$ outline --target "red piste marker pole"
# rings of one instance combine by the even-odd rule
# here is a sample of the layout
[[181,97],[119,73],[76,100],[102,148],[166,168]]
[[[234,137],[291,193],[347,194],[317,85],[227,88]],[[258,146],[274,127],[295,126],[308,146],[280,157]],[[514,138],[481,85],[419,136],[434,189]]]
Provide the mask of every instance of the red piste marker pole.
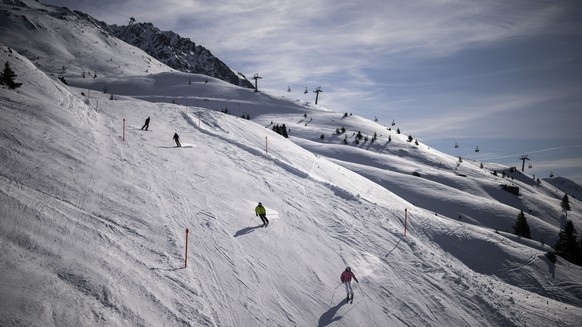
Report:
[[188,235],[189,231],[187,227],[186,232],[186,241],[185,258],[185,264],[184,268],[187,268],[188,251]]
[[407,207],[405,210],[405,214],[404,229],[404,238],[406,238],[406,234],[407,222]]

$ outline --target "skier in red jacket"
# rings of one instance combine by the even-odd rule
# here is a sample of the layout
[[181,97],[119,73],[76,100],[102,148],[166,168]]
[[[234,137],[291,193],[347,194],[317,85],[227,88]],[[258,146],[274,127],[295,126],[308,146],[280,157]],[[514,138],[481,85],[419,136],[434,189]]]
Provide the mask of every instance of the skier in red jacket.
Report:
[[346,287],[347,297],[346,302],[350,301],[351,299],[353,302],[353,297],[354,293],[352,288],[351,283],[352,278],[357,282],[359,283],[356,277],[349,266],[348,266],[342,274],[341,273],[340,279],[342,283],[344,283],[345,289]]

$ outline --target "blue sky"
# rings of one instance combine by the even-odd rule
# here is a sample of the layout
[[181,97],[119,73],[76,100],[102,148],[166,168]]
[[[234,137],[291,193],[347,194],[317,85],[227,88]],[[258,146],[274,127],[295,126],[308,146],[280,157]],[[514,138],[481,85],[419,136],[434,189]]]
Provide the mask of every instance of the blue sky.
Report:
[[85,12],[108,23],[126,25],[131,16],[139,22],[151,22],[163,31],[171,30],[205,47],[231,67],[249,77],[260,73],[259,88],[274,95],[314,102],[316,87],[322,88],[318,104],[335,111],[354,113],[389,125],[394,119],[401,131],[441,151],[481,161],[492,161],[521,167],[518,157],[527,153],[533,168],[527,171],[537,177],[564,176],[582,184],[582,70],[582,2],[574,0],[559,1],[505,0],[472,1],[442,0],[377,1],[310,0],[280,1],[247,0],[243,1],[207,1],[163,0],[145,3],[139,0],[87,1],[44,0],[43,2]]

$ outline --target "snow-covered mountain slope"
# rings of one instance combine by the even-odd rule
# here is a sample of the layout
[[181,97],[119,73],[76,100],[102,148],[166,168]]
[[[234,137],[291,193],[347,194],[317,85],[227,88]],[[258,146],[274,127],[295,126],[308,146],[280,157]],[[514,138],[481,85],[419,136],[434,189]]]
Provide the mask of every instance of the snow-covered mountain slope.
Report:
[[[554,266],[543,254],[551,248],[536,241],[520,239],[488,226],[498,219],[510,224],[514,217],[509,200],[494,185],[507,182],[467,162],[456,168],[455,158],[406,142],[405,137],[383,129],[374,143],[341,145],[341,136],[330,135],[337,127],[346,126],[350,138],[357,129],[370,136],[379,127],[375,123],[271,97],[213,79],[206,85],[201,75],[190,75],[194,83],[187,84],[183,73],[166,73],[115,79],[116,97],[99,92],[101,79],[70,78],[70,83],[82,88],[69,87],[38,69],[32,62],[4,46],[0,49],[0,62],[9,61],[23,87],[16,90],[0,89],[1,223],[0,324],[10,326],[496,326],[576,326],[582,317],[581,269],[558,258]],[[528,187],[517,177],[512,181],[522,187],[518,205],[531,197],[533,211],[551,210],[557,200],[546,186]],[[338,276],[346,265],[352,265],[358,279],[354,304],[346,304]],[[534,234],[545,229],[556,234],[560,223],[527,215]],[[265,204],[271,224],[261,229],[253,208],[259,200]],[[293,137],[286,139],[271,131],[272,124],[286,123]],[[465,219],[449,216],[448,205],[458,202]],[[184,268],[186,228],[189,232],[189,267]],[[184,148],[173,148],[172,134],[178,133]],[[573,199],[574,211],[568,216],[579,220],[579,203]],[[149,131],[139,129],[148,115],[151,119]],[[407,212],[407,238],[402,238],[405,208]],[[233,115],[219,113],[226,106]],[[237,117],[249,113],[251,121]],[[147,102],[137,98],[168,101]]]
[[43,4],[33,0],[1,0],[0,5],[0,42],[15,49],[32,61],[45,72],[66,77],[82,77],[86,78],[119,76],[176,71],[194,72],[211,76],[245,87],[252,87],[251,83],[241,74],[236,73],[208,50],[172,32],[163,32],[150,24],[135,23],[130,26],[109,25],[81,12]]
[[0,4],[0,42],[20,52],[46,73],[65,76],[82,76],[89,78],[108,76],[114,76],[166,72],[173,70],[145,53],[141,50],[115,38],[105,29],[100,25],[104,25],[88,16],[67,9],[44,5],[36,1],[4,0]]
[[254,86],[242,74],[234,72],[227,65],[217,58],[207,49],[200,45],[197,45],[188,38],[184,38],[177,34],[171,31],[161,31],[150,23],[131,23],[124,26],[112,25],[108,26],[116,37],[143,50],[147,53],[169,66],[179,71],[193,73],[208,75],[228,82],[235,85],[251,88]]
[[[357,116],[349,116],[289,99],[277,98],[200,75],[177,72],[138,49],[117,40],[79,14],[62,9],[55,11],[33,1],[2,0],[0,63],[9,62],[22,86],[15,90],[0,88],[0,325],[17,326],[576,326],[582,317],[582,269],[559,258],[554,266],[545,256],[567,218],[559,211],[563,190],[495,163],[480,163],[443,154],[422,143],[407,142],[408,134],[394,132],[400,126],[384,126]],[[350,264],[359,279],[354,304],[343,304],[345,294],[338,275]],[[534,239],[522,239],[511,234],[519,210],[525,211]],[[253,210],[259,200],[266,205],[271,226],[261,229]],[[579,229],[582,224],[581,203],[573,197],[568,215]],[[291,136],[287,140],[270,130],[275,125],[285,124]],[[189,262],[184,270],[185,230],[189,229]],[[173,148],[172,134],[178,132],[184,148]],[[354,142],[358,131],[376,141]],[[519,196],[503,190],[502,185],[519,187]],[[148,115],[151,119],[149,131],[139,129]],[[406,211],[407,235],[402,238]],[[68,87],[55,76],[66,76]],[[46,12],[41,16],[30,8]]]

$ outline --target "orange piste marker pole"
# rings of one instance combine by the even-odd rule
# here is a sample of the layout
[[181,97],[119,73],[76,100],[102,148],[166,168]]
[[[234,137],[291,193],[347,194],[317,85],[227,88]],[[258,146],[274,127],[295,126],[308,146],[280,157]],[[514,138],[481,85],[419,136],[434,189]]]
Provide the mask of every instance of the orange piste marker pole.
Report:
[[186,241],[185,258],[185,264],[184,268],[187,268],[188,251],[188,235],[189,231],[187,227],[186,232]]
[[407,222],[407,207],[405,210],[405,214],[404,229],[404,238],[406,238],[406,234]]

